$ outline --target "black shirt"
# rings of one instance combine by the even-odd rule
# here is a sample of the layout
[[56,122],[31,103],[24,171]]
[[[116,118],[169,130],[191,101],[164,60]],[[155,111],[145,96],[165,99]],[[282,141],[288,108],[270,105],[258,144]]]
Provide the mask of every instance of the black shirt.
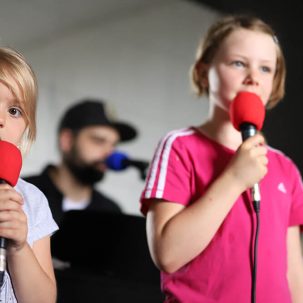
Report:
[[[32,184],[33,184],[39,188],[45,195],[49,202],[49,205],[54,219],[59,226],[63,219],[64,212],[62,208],[62,204],[64,196],[62,192],[58,189],[52,181],[49,175],[50,170],[56,167],[52,165],[48,165],[43,170],[40,175],[28,176],[22,178]],[[93,190],[90,202],[84,210],[95,211],[107,212],[116,213],[121,213],[121,209],[115,202],[98,191],[94,189]]]

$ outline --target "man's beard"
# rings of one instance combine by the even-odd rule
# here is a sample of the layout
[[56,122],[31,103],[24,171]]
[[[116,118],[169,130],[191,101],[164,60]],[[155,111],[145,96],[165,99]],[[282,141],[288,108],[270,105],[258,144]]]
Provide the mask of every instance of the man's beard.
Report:
[[72,151],[71,149],[70,153],[64,155],[64,162],[70,171],[79,183],[83,184],[84,185],[93,185],[98,182],[102,180],[104,176],[104,172],[95,167],[103,161],[97,161],[89,164],[83,163],[83,162],[78,153],[75,146],[73,146]]

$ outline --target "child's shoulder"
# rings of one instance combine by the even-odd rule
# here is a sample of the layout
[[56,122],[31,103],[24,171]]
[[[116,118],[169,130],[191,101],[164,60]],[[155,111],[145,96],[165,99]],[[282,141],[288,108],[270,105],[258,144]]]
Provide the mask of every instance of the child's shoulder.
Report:
[[268,146],[268,158],[272,165],[278,166],[282,168],[286,171],[290,172],[292,170],[298,170],[297,166],[296,165],[292,159],[282,151],[277,149],[270,146]]
[[163,137],[163,139],[167,139],[169,138],[171,139],[185,136],[189,136],[195,134],[196,131],[195,131],[194,127],[187,127],[185,128],[175,129],[168,132]]
[[16,185],[16,189],[18,189],[23,192],[41,192],[36,186],[31,183],[28,182],[21,178],[19,178],[17,183]]
[[188,128],[176,129],[171,131],[161,138],[161,142],[169,145],[175,143],[182,142],[186,141],[187,142],[198,140],[200,140],[200,134],[198,130],[194,127],[186,127]]
[[157,148],[158,153],[163,151],[164,152],[168,154],[171,150],[176,150],[191,149],[195,144],[194,142],[198,141],[198,137],[197,130],[194,129],[196,128],[190,127],[186,127],[188,128],[177,129],[170,131],[163,136],[162,137],[158,143]]
[[269,158],[270,157],[275,158],[281,160],[281,161],[285,161],[287,162],[292,160],[284,153],[284,152],[269,145],[267,145],[268,151]]
[[22,194],[22,195],[26,201],[37,201],[42,202],[40,201],[46,200],[45,196],[39,188],[38,188],[34,185],[28,182],[21,178],[19,178],[17,183],[15,187],[16,191],[17,191]]
[[210,154],[216,155],[220,154],[225,155],[226,153],[230,154],[232,151],[226,148],[212,139],[203,134],[197,127],[191,126],[186,128],[181,129],[177,129],[169,132],[161,139],[157,147],[158,154],[166,153],[167,156],[172,150],[176,151],[190,155],[204,155],[206,156]]

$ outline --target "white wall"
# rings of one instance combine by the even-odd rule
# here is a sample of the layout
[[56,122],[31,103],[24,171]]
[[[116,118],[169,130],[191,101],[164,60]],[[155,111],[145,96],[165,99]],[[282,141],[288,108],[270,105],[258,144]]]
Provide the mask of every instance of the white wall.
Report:
[[[67,106],[83,97],[93,97],[107,99],[113,106],[119,119],[131,122],[137,126],[141,136],[133,142],[119,146],[120,150],[127,152],[132,158],[151,159],[158,140],[169,130],[201,123],[207,114],[207,104],[205,100],[197,100],[191,92],[188,77],[188,70],[194,59],[195,50],[199,40],[209,25],[218,17],[216,13],[193,3],[180,0],[171,0],[156,4],[109,18],[82,28],[76,28],[71,32],[64,33],[59,37],[33,45],[30,49],[23,50],[37,74],[39,86],[38,125],[38,137],[30,153],[25,159],[22,174],[26,175],[38,172],[50,161],[56,163],[59,159],[56,143],[56,128],[59,117]],[[135,169],[130,168],[122,173],[108,173],[106,180],[97,186],[118,202],[126,213],[139,214],[139,197],[144,185]]]

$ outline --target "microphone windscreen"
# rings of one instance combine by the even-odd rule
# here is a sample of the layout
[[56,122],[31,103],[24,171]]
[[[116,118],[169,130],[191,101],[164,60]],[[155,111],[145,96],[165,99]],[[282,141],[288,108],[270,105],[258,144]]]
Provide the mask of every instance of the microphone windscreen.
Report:
[[230,108],[230,118],[233,125],[236,129],[240,131],[240,127],[242,123],[246,123],[253,124],[257,130],[261,130],[264,122],[265,116],[265,108],[262,101],[256,94],[249,92],[239,92],[235,98],[232,102]]
[[115,171],[119,171],[125,169],[127,166],[127,162],[128,158],[125,154],[121,152],[115,151],[106,159],[106,166],[110,169]]
[[20,173],[22,165],[22,156],[20,150],[13,144],[6,141],[0,141],[0,180],[4,180],[4,181],[12,186],[15,186],[18,180]]

